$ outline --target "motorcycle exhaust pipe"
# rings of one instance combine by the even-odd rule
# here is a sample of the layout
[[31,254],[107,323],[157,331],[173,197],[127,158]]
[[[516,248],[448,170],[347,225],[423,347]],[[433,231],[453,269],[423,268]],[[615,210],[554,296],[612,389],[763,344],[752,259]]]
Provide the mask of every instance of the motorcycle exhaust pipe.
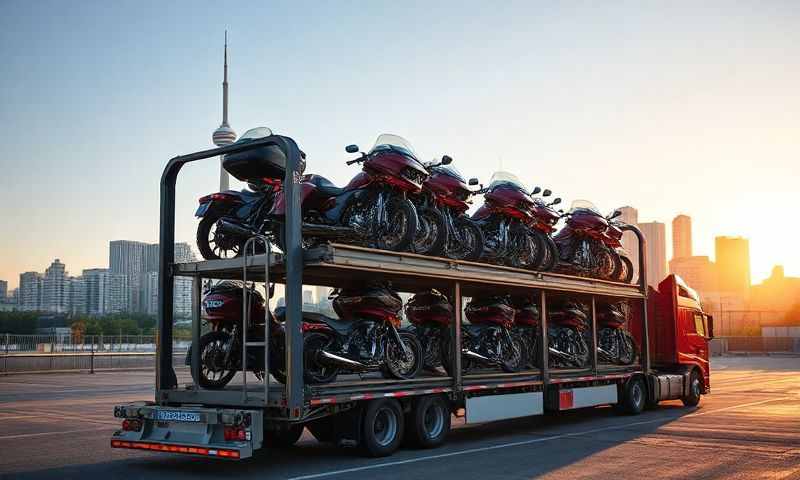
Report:
[[244,237],[248,238],[258,234],[258,233],[246,227],[228,220],[222,219],[217,222],[217,227],[220,232],[224,234],[237,236]]
[[558,350],[552,347],[549,347],[549,351],[550,353],[563,359],[568,361],[572,361],[574,360],[574,356]]
[[357,236],[356,232],[352,228],[340,226],[335,226],[318,224],[304,223],[302,225],[302,234],[310,236],[328,238],[344,238]]
[[343,357],[323,350],[318,350],[318,360],[322,363],[326,363],[333,366],[355,370],[364,370],[368,368],[367,366],[360,362]]
[[463,355],[474,360],[480,361],[486,363],[494,365],[498,363],[485,356],[473,351],[464,349],[466,350],[462,350],[462,355]]

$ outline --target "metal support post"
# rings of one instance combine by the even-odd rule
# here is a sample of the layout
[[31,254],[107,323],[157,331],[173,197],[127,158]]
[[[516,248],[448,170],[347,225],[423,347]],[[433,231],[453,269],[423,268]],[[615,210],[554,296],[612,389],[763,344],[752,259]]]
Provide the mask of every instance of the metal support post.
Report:
[[597,356],[598,348],[597,332],[596,303],[596,296],[592,294],[591,299],[591,321],[592,343],[591,347],[592,349],[592,354],[591,358],[592,362],[592,370],[594,375],[597,375],[598,371],[598,354]]
[[636,226],[630,225],[624,225],[620,228],[624,231],[631,231],[637,236],[639,243],[639,285],[643,297],[641,301],[642,311],[642,343],[641,348],[642,368],[645,373],[649,373],[651,366],[649,338],[648,297],[648,285],[647,281],[646,252],[647,241],[643,233]]
[[549,361],[548,326],[548,316],[546,291],[542,290],[540,292],[540,324],[539,337],[541,347],[540,350],[540,357],[541,373],[543,384],[547,385],[549,381]]
[[94,374],[94,344],[95,338],[96,337],[92,336],[90,346],[90,374]]
[[452,363],[454,371],[453,376],[453,385],[455,389],[459,390],[463,382],[462,361],[462,325],[463,315],[461,289],[460,282],[455,282],[452,291],[454,314],[454,321],[451,328],[450,337],[452,339],[450,352],[446,352],[453,357]]
[[190,363],[191,373],[193,380],[192,388],[195,392],[199,389],[200,367],[200,359],[201,309],[201,295],[203,279],[199,276],[193,278],[192,289],[192,343]]

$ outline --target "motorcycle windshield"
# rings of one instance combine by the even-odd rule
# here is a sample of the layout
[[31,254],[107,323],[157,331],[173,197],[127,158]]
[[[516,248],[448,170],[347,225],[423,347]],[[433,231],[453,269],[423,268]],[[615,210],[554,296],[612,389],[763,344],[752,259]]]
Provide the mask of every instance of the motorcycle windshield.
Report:
[[500,187],[510,187],[521,191],[527,194],[529,191],[521,180],[515,175],[509,172],[503,171],[497,171],[492,176],[488,188],[490,191]]
[[391,134],[380,134],[378,137],[373,148],[367,153],[371,154],[386,150],[395,150],[416,160],[419,161],[417,156],[413,148],[409,142],[403,138],[399,136]]
[[463,183],[467,183],[463,176],[458,170],[453,167],[449,165],[441,165],[443,166],[433,167],[432,171],[451,177]]
[[596,206],[591,202],[587,200],[574,200],[571,205],[570,213],[574,213],[577,211],[588,211],[597,215],[602,216]]

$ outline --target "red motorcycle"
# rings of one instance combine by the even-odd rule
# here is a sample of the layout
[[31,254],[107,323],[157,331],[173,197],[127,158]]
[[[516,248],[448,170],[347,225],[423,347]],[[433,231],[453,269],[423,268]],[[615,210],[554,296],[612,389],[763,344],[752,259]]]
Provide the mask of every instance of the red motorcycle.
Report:
[[[210,331],[201,337],[198,346],[200,357],[200,376],[194,379],[199,386],[210,389],[219,389],[228,384],[238,371],[244,370],[242,363],[243,328],[247,329],[248,342],[262,342],[264,338],[265,301],[262,295],[252,286],[248,286],[249,312],[247,324],[241,322],[244,302],[243,286],[240,282],[224,281],[212,286],[207,290],[202,302],[202,319],[210,326]],[[280,309],[270,316],[270,372],[274,378],[280,382],[285,383],[286,376],[284,355],[285,349],[283,321],[284,317],[284,309]],[[259,379],[265,378],[264,365],[264,346],[252,346],[247,348],[247,370],[254,372]],[[191,365],[191,357],[194,346],[190,346],[186,359],[186,365]]]
[[536,269],[540,264],[544,248],[538,236],[534,234],[528,225],[532,222],[532,211],[534,201],[520,180],[514,175],[507,172],[497,172],[492,176],[489,186],[478,191],[484,194],[484,204],[472,215],[472,220],[482,229],[485,241],[484,258],[490,262],[521,268]]
[[[623,268],[623,256],[617,252],[619,240],[612,238],[617,233],[608,234],[611,220],[622,213],[618,210],[608,217],[604,217],[591,202],[580,200],[575,200],[568,214],[566,224],[553,238],[558,247],[560,258],[563,263],[562,268],[570,273],[574,273],[612,281],[627,280],[629,282],[632,275],[632,268]],[[622,232],[617,228],[620,239]],[[625,266],[630,265],[629,259]]]
[[545,271],[553,270],[557,264],[559,259],[559,251],[553,239],[553,234],[556,230],[555,226],[562,216],[563,211],[557,211],[552,207],[562,202],[560,198],[556,198],[551,202],[548,203],[543,197],[548,197],[553,193],[548,189],[542,190],[537,186],[532,192],[532,196],[542,191],[542,197],[535,197],[532,212],[532,220],[529,225],[532,230],[538,237],[544,248],[543,249],[539,269]]
[[597,313],[598,341],[598,360],[607,363],[623,365],[630,365],[635,362],[637,355],[635,343],[632,336],[625,327],[630,306],[624,301],[618,302],[606,302],[598,303]]
[[414,241],[414,251],[418,253],[446,257],[459,260],[477,261],[483,252],[484,244],[483,234],[479,226],[466,215],[470,203],[470,197],[475,194],[468,186],[478,185],[478,180],[474,178],[467,181],[456,169],[449,165],[453,159],[445,155],[441,161],[426,164],[430,176],[423,184],[422,193],[413,197],[419,217],[418,231]]
[[589,331],[589,315],[587,306],[578,302],[568,301],[561,305],[555,306],[549,310],[548,319],[548,337],[549,365],[556,368],[563,367],[584,368],[588,366],[590,361],[590,353],[587,338]]
[[628,284],[632,282],[634,271],[632,261],[628,258],[628,254],[622,245],[623,230],[621,229],[622,223],[615,220],[616,217],[620,215],[620,211],[616,211],[607,218],[609,225],[603,236],[603,241],[608,248],[614,251],[615,256],[619,259],[620,263],[617,266],[617,271],[613,276],[615,280]]
[[540,364],[538,351],[539,339],[539,328],[540,313],[538,307],[530,297],[526,296],[522,297],[510,297],[510,303],[515,310],[514,321],[513,334],[519,341],[525,354],[525,366],[532,368],[539,368]]
[[[302,233],[304,243],[310,245],[326,240],[337,240],[386,250],[401,251],[409,249],[417,232],[418,220],[416,209],[407,196],[421,192],[423,184],[428,177],[428,171],[417,158],[410,144],[399,136],[383,134],[379,136],[373,148],[347,164],[363,163],[362,172],[357,175],[343,188],[337,187],[322,175],[305,175],[299,184],[303,217]],[[279,191],[269,215],[276,243],[283,250],[285,208],[284,191]],[[355,153],[360,150],[355,144],[346,148],[347,153]]]
[[453,317],[453,309],[448,297],[435,289],[415,294],[407,303],[405,309],[406,317],[412,325],[405,330],[414,334],[420,343],[423,359],[423,368],[427,370],[434,370],[442,364],[442,357],[449,354],[449,350],[445,350],[446,342],[450,335],[450,328]]

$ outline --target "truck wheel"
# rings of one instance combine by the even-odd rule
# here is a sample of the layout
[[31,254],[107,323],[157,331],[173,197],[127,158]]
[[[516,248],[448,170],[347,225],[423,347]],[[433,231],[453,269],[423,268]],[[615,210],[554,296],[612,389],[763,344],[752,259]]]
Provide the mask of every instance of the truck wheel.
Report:
[[645,385],[643,381],[640,377],[632,377],[627,383],[624,389],[623,397],[620,403],[623,412],[629,414],[633,415],[641,413],[644,409],[647,397],[647,393]]
[[449,408],[444,398],[438,396],[423,396],[415,403],[412,411],[406,418],[407,443],[412,446],[420,448],[434,448],[443,444],[451,426],[451,417]]
[[403,413],[399,401],[389,398],[383,398],[370,401],[364,409],[361,428],[362,432],[361,438],[362,448],[369,457],[381,457],[390,455],[398,449],[403,437],[404,429]]
[[702,387],[702,381],[699,374],[697,369],[694,369],[690,376],[689,395],[682,397],[681,400],[684,405],[685,406],[689,407],[698,405],[700,400]]
[[304,424],[291,424],[286,427],[276,430],[265,430],[264,435],[264,442],[265,446],[275,448],[283,448],[293,446],[298,441],[302,434],[304,429]]

